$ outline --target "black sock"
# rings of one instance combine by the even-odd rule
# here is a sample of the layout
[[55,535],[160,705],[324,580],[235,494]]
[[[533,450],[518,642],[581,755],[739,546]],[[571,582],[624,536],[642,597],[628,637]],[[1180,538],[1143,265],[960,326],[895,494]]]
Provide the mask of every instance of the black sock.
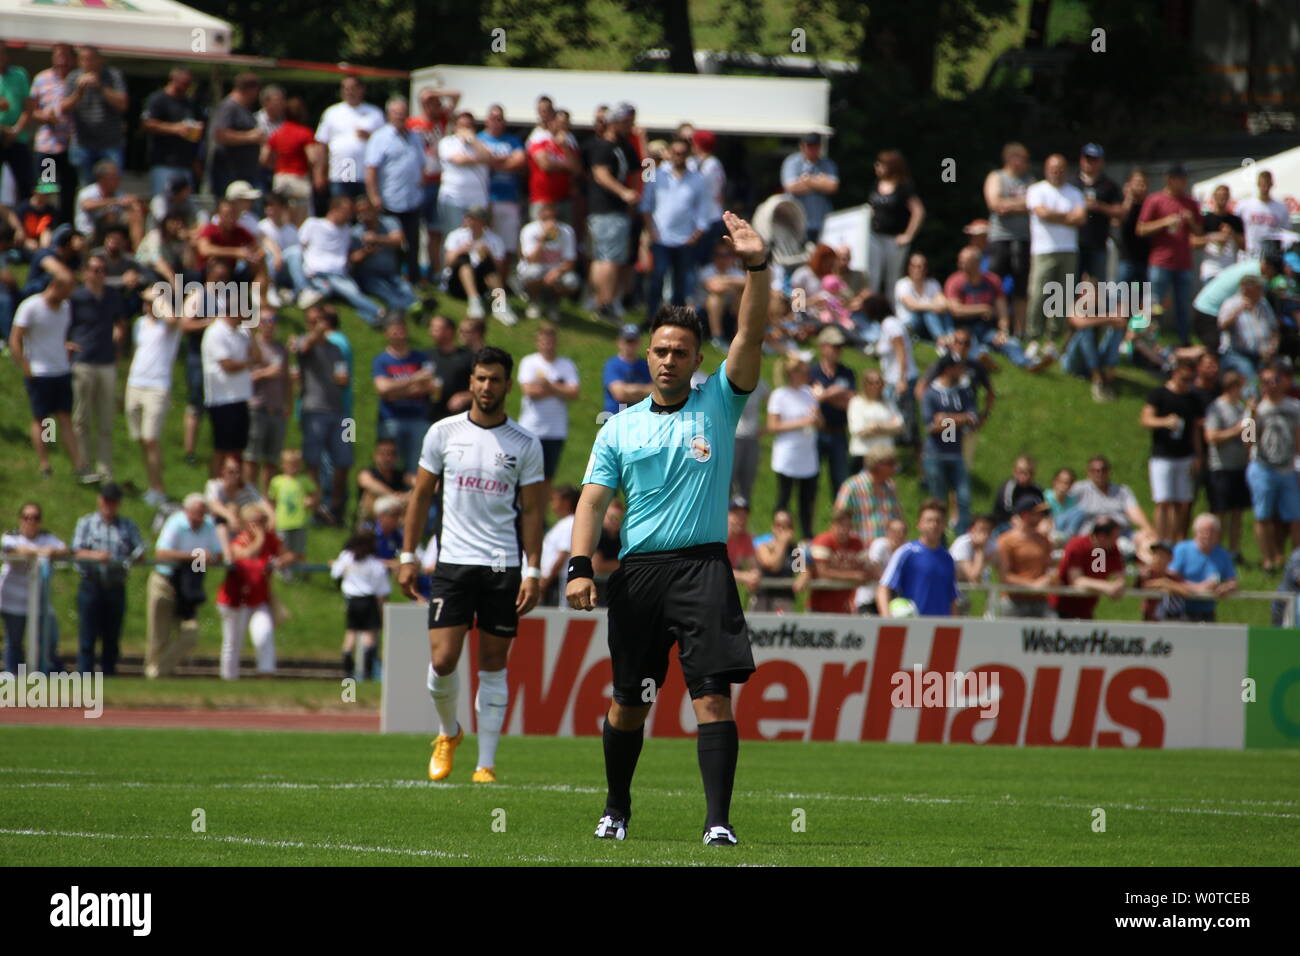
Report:
[[355,660],[353,652],[348,651],[343,653],[342,658],[345,677],[352,678],[355,673]]
[[606,813],[617,813],[630,820],[630,786],[644,741],[644,726],[632,731],[624,731],[614,728],[606,717],[603,727],[603,744],[608,790]]
[[364,649],[363,654],[363,673],[366,680],[372,679],[374,675],[374,668],[377,657],[377,647],[369,647]]
[[700,724],[697,739],[698,757],[707,803],[706,828],[719,825],[729,824],[729,812],[738,754],[738,735],[735,720]]

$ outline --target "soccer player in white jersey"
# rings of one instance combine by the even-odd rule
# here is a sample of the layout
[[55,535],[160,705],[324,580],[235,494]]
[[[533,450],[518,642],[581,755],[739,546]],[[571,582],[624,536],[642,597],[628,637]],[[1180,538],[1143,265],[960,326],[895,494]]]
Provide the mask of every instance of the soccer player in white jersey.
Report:
[[[519,618],[539,602],[544,499],[543,458],[540,441],[507,416],[503,403],[512,386],[513,359],[506,351],[488,346],[476,352],[470,380],[471,406],[467,411],[438,421],[427,431],[422,448],[415,487],[409,501],[398,578],[403,593],[418,600],[416,550],[434,494],[441,495],[440,553],[432,577],[428,622],[432,659],[427,682],[441,728],[429,764],[429,779],[443,780],[451,773],[455,752],[465,733],[457,718],[459,687],[457,667],[468,628],[477,626],[479,637],[479,686],[475,701],[479,750],[478,766],[471,779],[478,783],[494,783],[496,750],[508,707],[507,657]],[[520,512],[522,508],[522,550],[528,564],[521,570]]]
[[591,560],[606,508],[619,487],[626,493],[627,509],[622,528],[621,565],[608,582],[608,628],[613,676],[613,700],[602,731],[608,795],[595,837],[625,840],[631,812],[630,786],[642,746],[644,723],[667,672],[670,651],[675,644],[698,724],[698,757],[707,804],[703,840],[709,846],[734,846],[737,841],[729,816],[738,752],[737,728],[731,705],[731,684],[744,683],[755,670],[748,632],[726,548],[729,495],[737,423],[750,394],[758,385],[770,287],[768,249],[748,223],[728,211],[723,217],[732,246],[748,271],[740,302],[738,329],[724,363],[698,388],[690,384],[702,361],[703,324],[693,309],[665,305],[652,319],[648,361],[653,383],[651,396],[609,418],[596,437],[574,521],[566,597],[571,608],[590,611],[597,599]]

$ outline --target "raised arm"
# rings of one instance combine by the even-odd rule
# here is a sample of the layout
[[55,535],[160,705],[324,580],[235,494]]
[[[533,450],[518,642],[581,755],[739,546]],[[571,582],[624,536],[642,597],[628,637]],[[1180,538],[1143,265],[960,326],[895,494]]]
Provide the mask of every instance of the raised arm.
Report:
[[747,268],[746,282],[739,304],[737,333],[731,344],[727,359],[727,377],[735,388],[743,392],[751,391],[757,386],[761,372],[762,348],[767,325],[770,293],[770,280],[767,265],[768,250],[762,239],[747,221],[728,211],[722,217],[730,234],[728,238],[734,250]]

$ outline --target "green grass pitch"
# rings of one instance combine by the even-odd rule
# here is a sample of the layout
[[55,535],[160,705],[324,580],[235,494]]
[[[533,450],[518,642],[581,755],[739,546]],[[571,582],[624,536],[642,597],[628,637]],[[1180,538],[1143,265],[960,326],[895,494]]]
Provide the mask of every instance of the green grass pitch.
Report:
[[[1296,797],[1300,753],[1278,751],[1217,752],[999,748],[902,744],[743,743],[732,818],[742,845],[726,849],[700,846],[704,807],[692,740],[647,740],[634,786],[634,813],[628,842],[596,841],[591,836],[604,796],[599,740],[506,737],[500,747],[500,785],[472,785],[474,741],[467,738],[449,784],[430,784],[425,778],[427,739],[404,735],[0,727],[0,865],[126,866],[137,865],[895,865],[1292,865],[1300,804]],[[194,832],[195,810],[202,810],[207,832]],[[1105,832],[1096,831],[1097,809],[1105,811]]]

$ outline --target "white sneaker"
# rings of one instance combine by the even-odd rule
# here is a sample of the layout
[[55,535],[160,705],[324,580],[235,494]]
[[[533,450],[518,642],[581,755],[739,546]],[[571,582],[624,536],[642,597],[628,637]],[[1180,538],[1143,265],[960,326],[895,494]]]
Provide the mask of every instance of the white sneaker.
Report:
[[504,325],[508,327],[516,325],[519,321],[518,317],[508,305],[503,305],[502,309],[493,309],[493,316]]
[[483,318],[485,314],[484,306],[480,297],[474,296],[468,300],[466,316],[473,319]]
[[306,288],[297,296],[297,304],[299,308],[305,310],[310,308],[322,301],[325,297],[323,293],[311,288]]
[[531,320],[541,319],[543,313],[541,308],[534,302],[529,302],[526,307],[525,312],[525,318]]
[[1036,341],[1033,341],[1025,348],[1024,353],[1027,359],[1034,361],[1038,359],[1041,350],[1040,343]]
[[276,309],[281,308],[283,304],[278,287],[271,286],[267,291],[267,303],[271,308]]

